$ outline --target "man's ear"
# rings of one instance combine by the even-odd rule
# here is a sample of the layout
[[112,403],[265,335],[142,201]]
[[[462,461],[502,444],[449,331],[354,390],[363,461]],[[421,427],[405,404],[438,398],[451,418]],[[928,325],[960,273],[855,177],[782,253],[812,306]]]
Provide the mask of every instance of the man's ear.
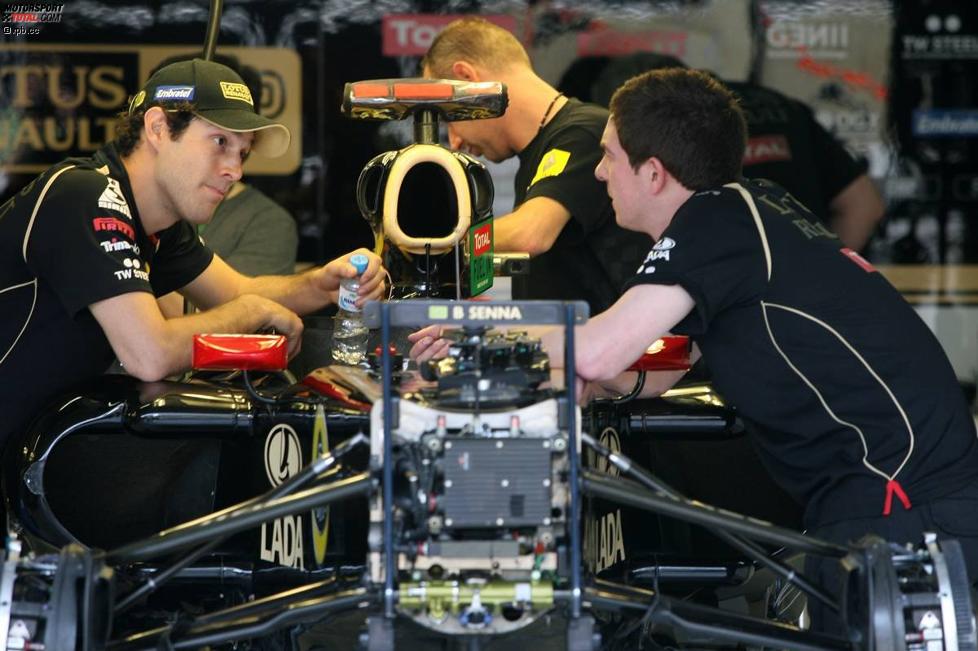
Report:
[[162,108],[155,106],[147,110],[144,115],[144,136],[147,142],[154,150],[158,149],[162,139],[168,137],[168,125],[165,114]]
[[660,159],[656,157],[651,157],[640,167],[640,174],[645,174],[650,184],[652,193],[657,194],[664,188],[667,178],[668,172]]
[[460,80],[472,82],[476,82],[480,80],[480,75],[474,66],[466,61],[461,60],[453,62],[451,69],[453,78]]

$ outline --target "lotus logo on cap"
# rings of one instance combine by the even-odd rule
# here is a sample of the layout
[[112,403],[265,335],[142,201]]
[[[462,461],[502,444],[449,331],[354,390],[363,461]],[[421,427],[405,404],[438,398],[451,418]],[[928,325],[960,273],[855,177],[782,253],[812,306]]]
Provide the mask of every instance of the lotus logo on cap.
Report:
[[141,105],[145,99],[146,94],[145,90],[140,90],[132,99],[129,108],[130,113]]
[[254,106],[254,103],[250,91],[246,85],[239,83],[226,82],[222,81],[220,84],[223,96],[227,99],[234,99],[244,101],[250,105]]
[[160,86],[156,89],[153,100],[184,100],[188,101],[193,100],[195,92],[195,86]]

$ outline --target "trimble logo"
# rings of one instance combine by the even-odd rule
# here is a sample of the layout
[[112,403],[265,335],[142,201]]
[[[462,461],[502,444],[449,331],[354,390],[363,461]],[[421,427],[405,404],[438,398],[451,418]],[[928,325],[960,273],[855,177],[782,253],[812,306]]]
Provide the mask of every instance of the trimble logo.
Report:
[[154,96],[154,100],[182,100],[189,101],[194,98],[195,90],[195,86],[161,86],[156,89]]

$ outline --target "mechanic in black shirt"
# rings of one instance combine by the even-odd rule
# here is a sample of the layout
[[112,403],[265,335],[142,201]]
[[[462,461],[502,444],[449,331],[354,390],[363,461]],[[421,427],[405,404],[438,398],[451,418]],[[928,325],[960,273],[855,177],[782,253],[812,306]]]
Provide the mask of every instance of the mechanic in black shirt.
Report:
[[[202,245],[194,232],[194,225],[206,223],[231,186],[241,178],[243,163],[252,149],[265,156],[280,156],[289,147],[289,130],[258,114],[246,85],[228,67],[198,59],[166,66],[149,79],[120,120],[116,139],[90,158],[69,159],[49,169],[0,208],[0,356],[0,443],[25,426],[44,404],[71,385],[101,375],[117,357],[128,373],[143,380],[155,381],[190,367],[193,334],[208,332],[247,333],[271,327],[288,337],[291,354],[298,350],[302,325],[298,315],[334,302],[340,280],[357,273],[345,256],[301,275],[248,278],[235,271]],[[179,290],[206,312],[166,320],[153,297]],[[362,250],[371,260],[360,287],[361,300],[382,296],[383,275],[378,257]]]
[[[787,189],[832,230],[846,246],[857,251],[864,249],[885,212],[885,204],[873,181],[867,174],[867,161],[857,159],[817,121],[811,109],[803,103],[772,89],[747,81],[722,81],[738,97],[748,125],[748,138],[743,165],[743,177],[769,179]],[[687,66],[680,60],[670,55],[650,52],[639,52],[610,60],[601,71],[593,84],[592,94],[596,103],[607,106],[614,91],[629,78],[649,70]]]
[[[606,183],[620,225],[649,236],[654,244],[620,300],[577,330],[576,371],[588,381],[613,380],[662,335],[671,332],[690,336],[713,372],[715,388],[753,425],[754,442],[771,476],[806,508],[804,522],[812,535],[844,543],[871,531],[891,541],[919,542],[924,530],[961,541],[971,578],[978,577],[978,442],[975,425],[950,365],[938,341],[901,295],[866,261],[837,238],[787,191],[768,181],[740,179],[746,136],[746,122],[733,94],[708,74],[681,68],[648,72],[628,81],[613,97],[596,176]],[[825,583],[831,583],[838,563],[814,561],[809,570]],[[411,354],[421,359],[444,348],[427,337],[417,342]],[[678,373],[663,373],[651,383],[661,392],[679,378]],[[562,359],[556,337],[547,337],[553,360]]]
[[[592,319],[578,334],[577,369],[585,379],[599,380],[616,376],[657,338],[668,331],[690,335],[713,371],[714,385],[755,427],[755,445],[773,477],[806,507],[805,522],[811,534],[845,543],[871,531],[889,540],[919,542],[924,530],[961,541],[972,580],[978,576],[978,449],[975,425],[950,365],[938,341],[901,295],[864,259],[844,245],[787,191],[768,181],[739,181],[746,136],[744,119],[733,94],[705,73],[676,69],[648,72],[627,82],[612,98],[610,119],[602,140],[604,155],[595,174],[606,183],[620,224],[649,235],[655,243],[622,298],[608,311]],[[811,565],[824,578],[832,575],[835,562]]]
[[469,81],[503,81],[508,89],[509,105],[505,114],[497,119],[449,122],[448,130],[451,147],[498,162],[518,155],[520,166],[515,178],[515,206],[512,213],[494,219],[494,248],[501,252],[525,252],[532,256],[525,294],[514,286],[514,298],[540,298],[588,301],[593,314],[608,308],[620,294],[621,287],[645,254],[640,244],[616,224],[606,191],[592,174],[600,155],[599,140],[608,116],[605,109],[566,98],[534,72],[525,49],[510,32],[481,18],[469,16],[450,23],[435,39],[422,62],[424,76]]

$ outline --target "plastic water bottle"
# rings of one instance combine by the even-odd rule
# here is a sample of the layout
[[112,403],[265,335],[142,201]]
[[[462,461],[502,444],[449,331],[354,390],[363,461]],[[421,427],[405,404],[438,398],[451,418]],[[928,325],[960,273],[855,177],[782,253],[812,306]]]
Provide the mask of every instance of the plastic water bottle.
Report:
[[361,275],[368,266],[368,258],[360,253],[350,257],[349,262],[357,269],[357,277],[343,279],[340,284],[338,302],[339,309],[335,318],[332,345],[332,357],[336,362],[346,365],[359,365],[365,361],[369,329],[364,325],[360,308],[356,306]]

